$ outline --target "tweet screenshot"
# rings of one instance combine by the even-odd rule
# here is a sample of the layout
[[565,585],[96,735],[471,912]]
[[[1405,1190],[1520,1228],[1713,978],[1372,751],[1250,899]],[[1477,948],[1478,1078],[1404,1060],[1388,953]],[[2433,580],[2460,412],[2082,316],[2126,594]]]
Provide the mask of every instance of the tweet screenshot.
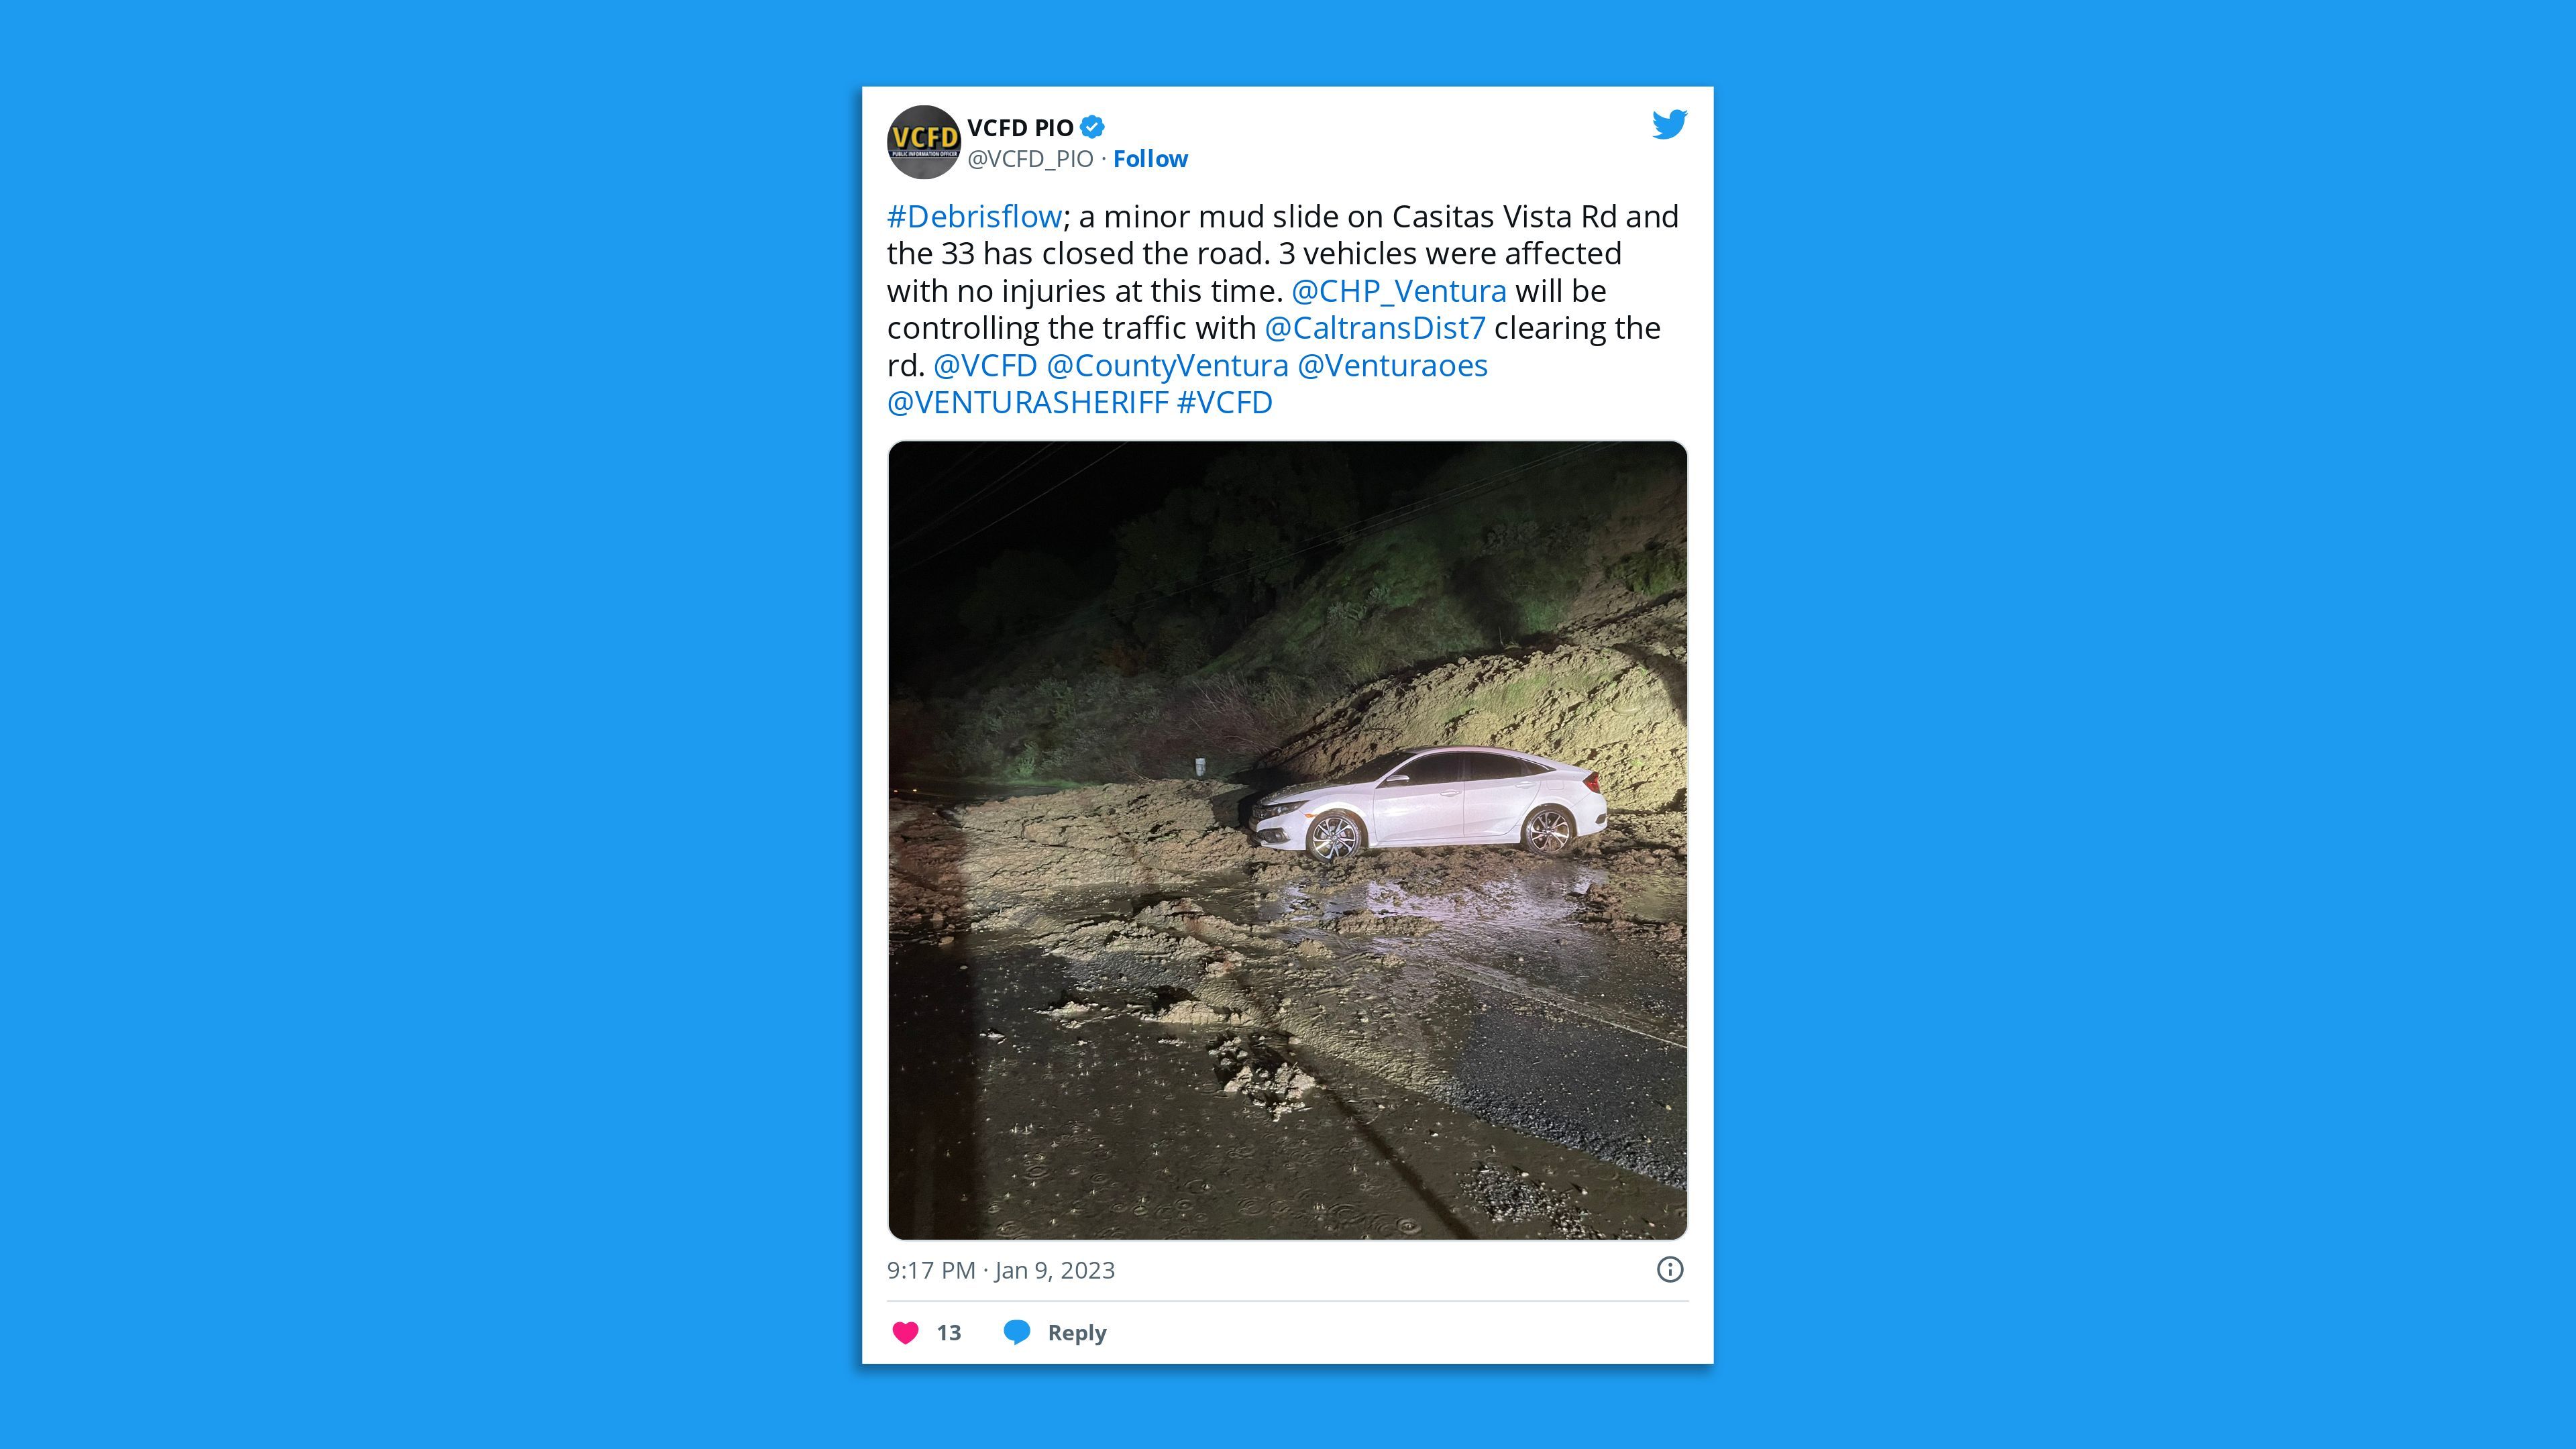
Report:
[[859,100],[861,1357],[866,1364],[1711,1363],[1714,1346],[1713,1058],[1714,112],[1709,88],[1312,89],[880,87]]

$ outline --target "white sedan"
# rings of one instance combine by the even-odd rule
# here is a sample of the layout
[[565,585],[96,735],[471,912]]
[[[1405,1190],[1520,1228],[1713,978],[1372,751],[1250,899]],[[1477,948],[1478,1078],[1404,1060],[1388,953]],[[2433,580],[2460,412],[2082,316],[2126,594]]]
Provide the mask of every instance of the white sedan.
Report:
[[1250,810],[1250,828],[1260,845],[1305,852],[1322,861],[1342,860],[1373,848],[1517,842],[1534,853],[1556,854],[1606,826],[1607,812],[1597,772],[1509,749],[1418,747],[1391,751],[1330,780],[1295,785],[1264,796]]

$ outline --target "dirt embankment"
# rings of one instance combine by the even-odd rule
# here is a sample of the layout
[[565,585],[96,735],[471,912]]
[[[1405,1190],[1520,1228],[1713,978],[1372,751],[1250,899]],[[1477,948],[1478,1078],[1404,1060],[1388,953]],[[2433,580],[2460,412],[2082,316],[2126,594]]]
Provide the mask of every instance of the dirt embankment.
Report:
[[894,864],[893,923],[897,932],[956,930],[971,922],[1012,927],[1019,922],[994,918],[1048,902],[1112,893],[1138,894],[1179,889],[1221,872],[1238,871],[1259,852],[1236,826],[1232,806],[1221,802],[1240,790],[1227,782],[1191,780],[1112,785],[942,808],[898,798],[891,819]]
[[1521,750],[1597,770],[1613,811],[1656,812],[1680,810],[1687,785],[1687,623],[1684,597],[1676,594],[1657,603],[1575,624],[1532,646],[1456,660],[1371,683],[1322,710],[1264,762],[1303,778],[1324,778],[1400,745],[1490,745]]

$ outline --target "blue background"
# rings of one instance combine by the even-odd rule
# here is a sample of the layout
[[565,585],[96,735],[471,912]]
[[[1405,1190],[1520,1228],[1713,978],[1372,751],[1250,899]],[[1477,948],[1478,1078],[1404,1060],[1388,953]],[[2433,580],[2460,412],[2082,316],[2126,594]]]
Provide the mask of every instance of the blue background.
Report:
[[[2570,1362],[2570,290],[2568,33],[2536,7],[1762,7],[1667,20],[1638,8],[1486,7],[1443,22],[1332,4],[1276,8],[372,7],[20,7],[0,48],[0,842],[0,1436],[16,1442],[1450,1442],[2557,1442],[2576,1429]],[[1714,1371],[857,1372],[853,1339],[853,91],[862,82],[1715,82],[1720,142],[1720,1363]],[[1375,146],[1364,114],[1318,116],[1319,138]]]

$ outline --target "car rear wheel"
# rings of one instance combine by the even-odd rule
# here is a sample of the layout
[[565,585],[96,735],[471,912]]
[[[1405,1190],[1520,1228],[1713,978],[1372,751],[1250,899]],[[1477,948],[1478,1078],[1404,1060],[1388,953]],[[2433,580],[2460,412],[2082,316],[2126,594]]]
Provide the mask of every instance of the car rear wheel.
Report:
[[1555,854],[1564,852],[1575,839],[1575,823],[1571,815],[1559,806],[1543,805],[1532,811],[1525,820],[1521,838],[1526,849],[1537,854]]
[[1319,816],[1310,828],[1306,849],[1312,858],[1328,863],[1355,857],[1366,849],[1365,829],[1358,818],[1346,812],[1334,811]]

